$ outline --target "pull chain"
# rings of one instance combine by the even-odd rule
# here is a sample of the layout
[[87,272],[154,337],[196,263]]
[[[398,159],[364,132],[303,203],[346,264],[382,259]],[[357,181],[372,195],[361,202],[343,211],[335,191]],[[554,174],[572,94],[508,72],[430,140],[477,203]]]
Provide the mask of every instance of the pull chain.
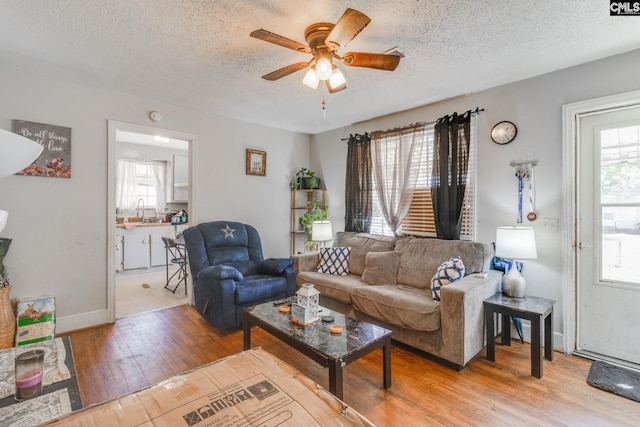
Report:
[[322,114],[323,118],[326,118],[326,108],[325,95],[324,84],[322,87]]

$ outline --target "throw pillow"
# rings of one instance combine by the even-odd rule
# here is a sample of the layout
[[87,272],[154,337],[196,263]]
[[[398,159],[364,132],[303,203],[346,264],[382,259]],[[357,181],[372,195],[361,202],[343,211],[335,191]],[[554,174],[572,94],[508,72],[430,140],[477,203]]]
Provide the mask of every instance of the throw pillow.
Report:
[[349,247],[332,247],[328,248],[320,248],[320,261],[318,266],[316,269],[317,272],[325,273],[335,275],[349,275],[349,259],[351,248]]
[[385,251],[383,252],[367,252],[365,259],[365,268],[360,280],[370,285],[397,285],[397,274],[399,263],[399,258],[397,253],[393,251]]
[[450,259],[446,261],[439,266],[431,280],[431,288],[433,300],[440,301],[440,291],[442,287],[458,280],[464,277],[465,269],[462,259],[458,256]]

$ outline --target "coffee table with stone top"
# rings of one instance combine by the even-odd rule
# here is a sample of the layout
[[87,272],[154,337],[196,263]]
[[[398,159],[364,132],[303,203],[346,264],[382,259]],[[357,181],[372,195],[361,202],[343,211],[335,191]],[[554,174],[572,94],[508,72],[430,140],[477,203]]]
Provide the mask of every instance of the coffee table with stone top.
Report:
[[[251,346],[251,328],[254,324],[294,348],[321,365],[329,368],[329,391],[341,400],[343,396],[343,368],[347,365],[365,355],[381,347],[383,354],[383,387],[388,388],[391,384],[391,331],[387,329],[335,312],[330,313],[334,318],[333,322],[316,321],[306,326],[299,325],[292,322],[289,313],[280,313],[278,304],[270,302],[244,309],[244,330],[243,349],[248,350]],[[329,328],[333,325],[342,325],[343,332],[339,335],[330,334]],[[329,314],[329,310],[324,307],[322,315]],[[284,304],[289,304],[295,300],[291,299]]]

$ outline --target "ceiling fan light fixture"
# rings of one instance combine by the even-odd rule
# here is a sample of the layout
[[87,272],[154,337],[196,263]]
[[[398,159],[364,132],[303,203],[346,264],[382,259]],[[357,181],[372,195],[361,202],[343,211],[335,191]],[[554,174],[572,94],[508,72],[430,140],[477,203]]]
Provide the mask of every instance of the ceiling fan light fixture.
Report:
[[346,80],[342,72],[334,65],[334,68],[332,73],[329,79],[329,84],[331,88],[331,89],[335,90],[344,85],[346,85]]
[[312,68],[308,70],[303,79],[303,84],[313,89],[317,89],[319,83],[319,79],[316,72],[313,68]]
[[324,81],[330,78],[332,74],[332,65],[329,59],[325,58],[320,58],[317,62],[315,68],[317,76],[319,79]]

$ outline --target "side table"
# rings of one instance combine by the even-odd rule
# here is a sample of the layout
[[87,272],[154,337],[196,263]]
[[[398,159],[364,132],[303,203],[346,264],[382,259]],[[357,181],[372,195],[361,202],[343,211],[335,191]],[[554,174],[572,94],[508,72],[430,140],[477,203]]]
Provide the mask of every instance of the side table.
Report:
[[494,314],[502,314],[502,331],[501,345],[510,346],[511,337],[510,324],[510,317],[516,317],[529,320],[531,324],[531,375],[541,379],[543,375],[543,365],[541,347],[541,323],[544,318],[544,358],[553,361],[553,345],[552,341],[553,331],[553,307],[556,301],[549,299],[531,296],[520,298],[509,297],[501,293],[497,293],[484,301],[485,322],[487,338],[487,360],[495,362],[495,341]]

